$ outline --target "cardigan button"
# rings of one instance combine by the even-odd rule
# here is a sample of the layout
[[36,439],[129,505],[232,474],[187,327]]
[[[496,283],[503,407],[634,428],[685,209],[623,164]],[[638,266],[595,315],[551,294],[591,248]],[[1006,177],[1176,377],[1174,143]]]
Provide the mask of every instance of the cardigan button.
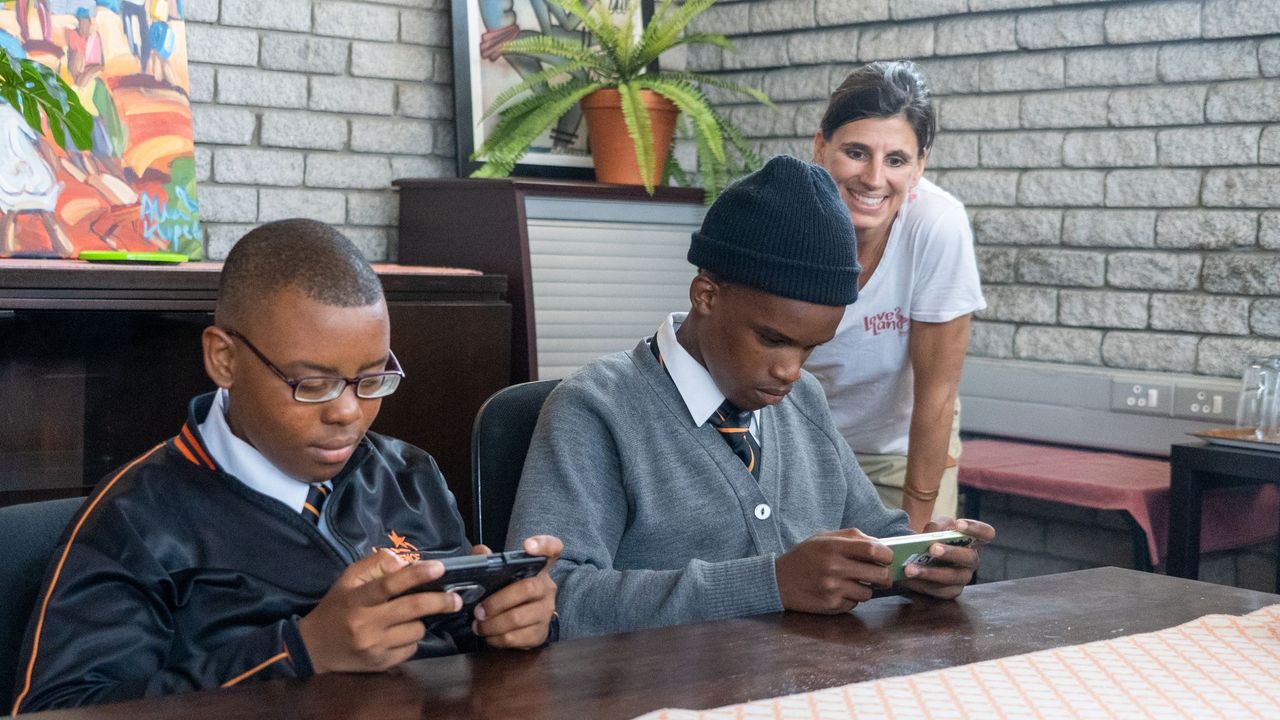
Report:
[[766,504],[761,504],[757,505],[754,511],[755,516],[760,520],[767,520],[771,515],[771,508]]

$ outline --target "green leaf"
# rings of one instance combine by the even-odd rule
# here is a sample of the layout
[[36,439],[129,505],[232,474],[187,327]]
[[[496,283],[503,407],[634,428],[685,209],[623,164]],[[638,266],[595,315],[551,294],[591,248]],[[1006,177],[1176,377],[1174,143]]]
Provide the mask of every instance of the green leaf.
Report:
[[673,11],[660,16],[655,14],[642,36],[640,43],[640,54],[650,58],[649,62],[677,44],[680,37],[687,25],[697,16],[713,5],[717,0],[688,0]]
[[700,91],[690,85],[683,83],[666,81],[657,76],[647,76],[636,81],[641,87],[655,91],[673,102],[682,113],[690,120],[696,135],[706,137],[707,149],[714,157],[717,162],[724,163],[723,144],[715,112]]
[[662,180],[661,184],[669,186],[674,184],[679,186],[686,187],[690,187],[690,180],[688,175],[680,166],[677,159],[676,154],[677,143],[673,141],[669,147]]
[[501,46],[501,51],[504,55],[511,54],[527,55],[544,59],[551,58],[588,63],[599,63],[599,55],[588,48],[564,38],[545,35],[533,35],[507,42]]
[[621,38],[619,29],[615,24],[607,2],[594,2],[589,10],[578,0],[546,0],[572,14],[580,20],[583,26],[600,46],[600,50],[608,57],[611,64],[615,66],[622,65],[618,61],[620,54],[620,42],[628,42],[631,38]]
[[65,150],[68,137],[77,149],[87,150],[92,147],[92,116],[81,104],[79,98],[66,82],[51,69],[34,60],[14,58],[1,49],[4,60],[0,65],[0,95],[23,116],[28,125],[37,133],[44,134],[43,120],[48,119],[51,138]]
[[499,112],[506,103],[518,95],[535,87],[548,84],[549,80],[565,75],[571,74],[578,70],[585,69],[588,65],[578,61],[571,61],[561,65],[557,65],[526,77],[519,83],[504,90],[491,102],[489,107],[479,119],[484,120]]
[[519,104],[501,114],[498,124],[483,145],[473,153],[471,160],[485,159],[482,167],[472,173],[472,177],[504,177],[510,174],[516,164],[526,153],[534,141],[582,98],[600,88],[602,84],[583,80],[575,80],[559,86],[547,93]]
[[742,158],[743,162],[741,170],[745,173],[758,168],[762,165],[762,161],[747,141],[738,128],[722,118],[718,116],[721,131]]
[[655,76],[677,82],[682,82],[694,86],[712,86],[746,95],[767,106],[772,107],[776,106],[765,92],[736,82],[713,76],[697,73],[682,71],[662,71]]
[[654,191],[653,167],[655,163],[654,140],[650,118],[641,93],[641,88],[638,82],[619,85],[622,114],[630,137],[635,147],[637,162],[642,181],[648,193],[652,195]]

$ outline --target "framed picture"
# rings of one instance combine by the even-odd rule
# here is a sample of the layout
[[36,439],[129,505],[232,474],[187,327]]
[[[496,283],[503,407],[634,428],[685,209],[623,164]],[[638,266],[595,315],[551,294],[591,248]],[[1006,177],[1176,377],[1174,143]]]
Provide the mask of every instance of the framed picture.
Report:
[[67,141],[65,149],[46,126],[44,133],[33,132],[17,109],[0,99],[0,257],[76,257],[81,250],[160,251],[180,252],[197,261],[204,254],[196,187],[183,0],[116,1],[96,0],[23,1],[0,7],[0,45],[11,57],[43,63],[62,76],[93,118],[91,147],[79,149]]
[[[522,77],[543,70],[545,61],[528,56],[503,56],[500,51],[501,45],[509,40],[541,34],[550,34],[586,44],[591,44],[590,35],[578,25],[577,19],[546,0],[452,0],[453,51],[457,168],[459,177],[467,177],[482,164],[469,159],[497,123],[497,116],[479,121],[489,105],[503,90],[520,82]],[[535,142],[526,156],[515,168],[512,175],[594,180],[584,120],[576,107],[564,116],[556,126]],[[620,17],[628,0],[585,0],[585,5],[607,2]],[[641,0],[642,21],[647,22],[653,11],[653,0]]]

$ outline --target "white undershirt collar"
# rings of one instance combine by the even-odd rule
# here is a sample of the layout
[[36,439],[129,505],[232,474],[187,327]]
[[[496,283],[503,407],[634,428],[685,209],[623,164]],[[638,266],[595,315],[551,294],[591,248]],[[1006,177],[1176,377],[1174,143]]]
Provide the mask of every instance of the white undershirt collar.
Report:
[[[221,469],[256,491],[275,499],[297,512],[301,512],[310,487],[309,483],[292,478],[280,470],[255,448],[235,435],[230,429],[225,416],[229,403],[229,397],[226,389],[218,389],[206,418],[198,427],[206,449]],[[325,482],[326,486],[332,487],[331,482]]]
[[[678,341],[676,332],[689,313],[678,312],[670,314],[657,331],[656,338],[665,368],[673,381],[695,425],[700,428],[726,399],[705,367],[689,354]],[[751,434],[759,440],[759,411],[754,411],[750,427]]]

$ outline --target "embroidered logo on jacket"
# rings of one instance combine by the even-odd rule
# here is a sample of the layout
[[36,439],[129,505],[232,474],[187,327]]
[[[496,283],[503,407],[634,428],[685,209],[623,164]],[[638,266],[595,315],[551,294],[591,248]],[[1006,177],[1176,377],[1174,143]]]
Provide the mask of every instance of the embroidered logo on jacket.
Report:
[[407,538],[399,534],[393,529],[388,533],[388,537],[392,544],[389,550],[406,562],[415,562],[420,560],[420,551],[416,546],[409,542]]

